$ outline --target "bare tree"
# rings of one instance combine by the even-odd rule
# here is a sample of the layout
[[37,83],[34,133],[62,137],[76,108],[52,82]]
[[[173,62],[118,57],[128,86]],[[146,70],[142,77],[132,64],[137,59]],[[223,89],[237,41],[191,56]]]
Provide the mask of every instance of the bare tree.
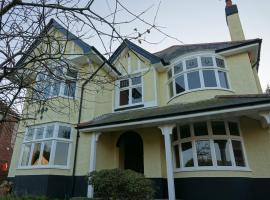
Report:
[[[98,86],[108,83],[113,84],[113,80],[104,76],[100,77],[96,71],[78,72],[83,75],[77,76],[73,69],[74,64],[69,58],[73,56],[85,55],[89,53],[87,48],[81,53],[68,52],[70,41],[85,40],[94,40],[99,42],[103,48],[103,55],[110,57],[115,47],[125,39],[135,40],[139,42],[147,42],[147,35],[154,31],[158,32],[164,37],[170,37],[160,27],[156,25],[156,18],[160,3],[156,8],[152,6],[139,13],[135,13],[121,2],[119,0],[115,0],[110,5],[110,13],[100,13],[94,9],[95,0],[89,0],[86,4],[79,0],[75,1],[71,0],[1,0],[0,3],[0,101],[4,102],[8,105],[7,109],[4,113],[2,120],[6,120],[6,116],[10,108],[16,109],[20,105],[26,102],[36,102],[38,106],[34,111],[32,108],[25,106],[24,111],[24,119],[35,119],[38,113],[42,113],[49,109],[61,112],[58,102],[48,100],[48,90],[58,92],[57,83],[64,82],[68,89],[64,92],[72,93],[74,89],[74,82],[79,81],[85,82],[91,81]],[[137,27],[126,33],[121,33],[119,29],[128,24],[139,23],[146,29],[139,31]],[[142,18],[145,13],[151,10],[155,9],[153,16],[153,20],[149,21]],[[52,23],[62,29],[62,34],[59,35],[58,32],[51,28]],[[118,20],[118,15],[125,16],[125,21]],[[105,59],[101,66],[106,63]],[[71,34],[71,32],[76,33],[76,35]],[[65,107],[71,105],[61,105]]]

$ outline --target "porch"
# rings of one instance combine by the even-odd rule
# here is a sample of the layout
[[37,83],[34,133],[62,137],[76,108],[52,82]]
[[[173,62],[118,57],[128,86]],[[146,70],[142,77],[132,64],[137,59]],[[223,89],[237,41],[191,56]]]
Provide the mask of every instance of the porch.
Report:
[[[229,101],[226,97],[222,104],[218,101],[214,100],[201,102],[201,104],[172,105],[165,108],[156,108],[155,112],[150,109],[131,111],[120,113],[108,114],[89,124],[80,124],[81,133],[91,134],[91,136],[89,172],[96,170],[118,168],[127,169],[131,169],[138,172],[144,173],[146,177],[152,179],[159,188],[158,192],[160,196],[173,200],[182,192],[183,188],[190,190],[187,185],[194,187],[202,181],[201,177],[205,177],[203,181],[210,179],[214,189],[218,185],[233,189],[231,181],[221,180],[223,178],[215,180],[216,177],[252,177],[250,165],[254,165],[254,163],[263,163],[260,159],[254,162],[253,151],[254,145],[261,145],[255,140],[250,140],[251,135],[250,131],[261,133],[261,137],[267,138],[268,129],[263,128],[269,126],[269,98],[263,99],[258,103],[258,98],[254,99],[241,99],[241,102]],[[223,133],[215,135],[212,122],[222,122],[215,128]],[[92,197],[94,193],[93,189],[89,184],[88,189],[88,197]],[[196,124],[201,124],[198,129],[200,133],[196,133]],[[182,129],[189,126],[190,133]],[[190,134],[187,138],[181,133]],[[269,151],[264,146],[262,151]],[[193,178],[192,184],[188,179]],[[222,128],[222,123],[224,123],[224,131]],[[202,123],[207,125],[203,128]],[[203,133],[204,129],[208,133]],[[246,187],[251,187],[248,183]],[[198,191],[205,187],[201,187]]]

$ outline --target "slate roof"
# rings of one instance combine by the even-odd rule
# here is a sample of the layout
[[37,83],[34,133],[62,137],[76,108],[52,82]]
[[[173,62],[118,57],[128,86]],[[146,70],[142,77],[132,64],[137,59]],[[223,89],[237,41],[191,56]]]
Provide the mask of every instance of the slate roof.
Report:
[[107,63],[119,76],[120,74],[120,73],[115,67],[111,65],[111,63],[107,61],[107,60],[95,47],[88,44],[78,37],[76,36],[60,24],[55,20],[53,19],[51,19],[47,25],[44,28],[40,34],[37,38],[31,45],[24,54],[21,58],[16,64],[16,66],[18,66],[24,62],[27,58],[28,56],[33,50],[35,48],[42,42],[41,38],[42,38],[44,34],[45,34],[52,28],[54,28],[61,32],[66,37],[68,41],[72,41],[80,47],[82,48],[84,54],[91,53],[89,52],[94,51],[97,55],[101,57],[103,61]]
[[178,116],[196,113],[218,110],[223,109],[233,108],[270,103],[270,94],[257,94],[255,95],[231,95],[217,96],[212,99],[190,103],[179,103],[166,106],[149,108],[135,110],[131,110],[122,112],[106,114],[96,118],[91,121],[78,124],[77,128],[98,127],[106,125],[118,124],[137,121],[141,121],[149,119],[156,119],[160,118]]
[[189,53],[199,51],[203,51],[207,50],[219,52],[223,50],[228,50],[228,49],[240,47],[246,45],[257,43],[261,43],[262,39],[250,39],[252,40],[232,41],[223,42],[211,43],[191,44],[183,45],[175,45],[161,51],[154,53],[154,54],[162,59],[166,62],[168,62],[173,59],[179,56]]
[[135,44],[130,41],[126,39],[121,43],[121,44],[115,51],[111,57],[109,58],[109,62],[113,63],[115,60],[126,47],[131,50],[136,52],[141,55],[150,60],[151,63],[154,64],[162,61],[159,57],[149,52]]

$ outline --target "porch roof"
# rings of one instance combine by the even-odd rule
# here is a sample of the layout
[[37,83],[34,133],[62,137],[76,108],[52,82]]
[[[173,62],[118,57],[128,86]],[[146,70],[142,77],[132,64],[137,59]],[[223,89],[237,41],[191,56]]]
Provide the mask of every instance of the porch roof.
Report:
[[245,110],[251,110],[256,112],[263,111],[270,111],[270,94],[250,94],[248,95],[229,95],[217,96],[211,99],[192,103],[180,103],[159,107],[146,108],[142,109],[111,113],[102,115],[90,121],[78,124],[77,127],[78,129],[89,130],[101,129],[113,125],[114,127],[121,126],[128,123],[139,122],[152,123],[155,121],[163,122],[175,120],[179,117],[181,117],[181,119],[188,118],[192,115],[196,114],[207,115],[212,115],[217,112],[220,114],[240,110],[243,114]]

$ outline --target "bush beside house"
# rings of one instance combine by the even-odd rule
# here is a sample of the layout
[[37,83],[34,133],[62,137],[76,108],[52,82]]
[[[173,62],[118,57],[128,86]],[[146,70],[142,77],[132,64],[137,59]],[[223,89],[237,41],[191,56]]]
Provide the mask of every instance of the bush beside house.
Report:
[[148,179],[146,179],[144,175],[138,173],[131,170],[112,169],[108,170],[95,171],[89,174],[89,184],[93,185],[96,197],[101,198],[107,200],[111,199],[114,200],[146,200],[153,199],[154,194],[154,190],[152,186],[152,182]]

